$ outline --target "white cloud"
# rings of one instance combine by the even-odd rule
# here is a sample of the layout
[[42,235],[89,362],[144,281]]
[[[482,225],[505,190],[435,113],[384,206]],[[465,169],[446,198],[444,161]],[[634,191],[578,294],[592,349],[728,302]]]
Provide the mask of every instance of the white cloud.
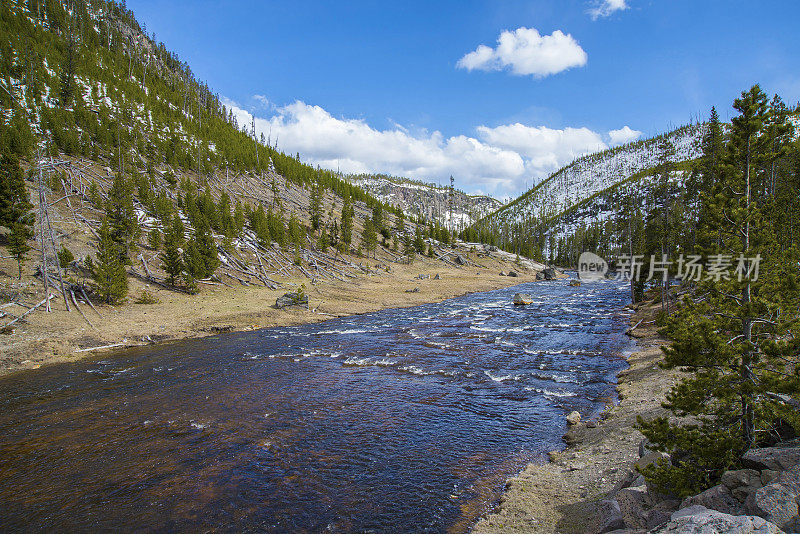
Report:
[[612,145],[622,145],[639,139],[643,132],[631,129],[627,124],[624,128],[609,131],[608,134]]
[[257,107],[268,110],[274,108],[273,103],[264,95],[257,94],[253,95],[253,99],[256,103]]
[[558,29],[550,35],[541,36],[536,29],[521,27],[513,31],[503,31],[497,40],[498,44],[494,49],[482,44],[475,50],[462,57],[456,67],[468,70],[502,70],[508,68],[516,75],[532,75],[539,78],[558,73],[573,67],[584,66],[587,62],[587,54],[570,34],[565,34]]
[[[485,126],[477,127],[477,137],[462,135],[446,137],[439,132],[412,132],[399,125],[380,131],[361,120],[334,117],[323,108],[297,101],[289,105],[276,108],[270,118],[256,118],[256,131],[269,136],[273,143],[278,139],[279,150],[291,154],[299,152],[302,160],[310,164],[347,173],[383,173],[434,182],[446,182],[450,175],[454,175],[458,187],[467,191],[487,193],[499,197],[518,194],[526,184],[535,183],[580,155],[606,148],[601,135],[586,128],[551,129],[543,126],[531,127],[518,123],[490,128]],[[239,124],[250,124],[252,115],[233,102],[223,99],[223,103],[232,110]]]
[[488,144],[517,152],[526,159],[526,168],[535,176],[546,175],[582,155],[607,148],[600,135],[587,128],[578,128],[552,129],[544,126],[532,127],[517,123],[490,128],[483,126],[478,128],[479,136]]
[[[322,108],[297,101],[292,104],[276,109],[276,114],[267,119],[256,117],[256,130],[271,137],[272,142],[278,139],[279,149],[287,153],[299,152],[303,160],[311,164],[348,173],[379,172],[429,181],[446,180],[451,174],[457,176],[462,188],[472,190],[480,187],[491,192],[515,190],[515,182],[525,171],[524,161],[519,154],[483,143],[474,138],[462,136],[446,138],[438,131],[413,135],[398,127],[386,130],[377,130],[360,120],[335,118]],[[232,109],[239,123],[249,124],[252,116],[233,102],[225,101],[226,106]]]
[[589,15],[591,16],[592,20],[596,20],[601,17],[606,17],[617,11],[625,10],[629,8],[625,0],[595,0],[593,6],[588,11]]

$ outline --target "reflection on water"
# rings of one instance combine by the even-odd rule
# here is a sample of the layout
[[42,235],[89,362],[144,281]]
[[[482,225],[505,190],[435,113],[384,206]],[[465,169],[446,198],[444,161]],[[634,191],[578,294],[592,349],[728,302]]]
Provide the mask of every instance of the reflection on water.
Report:
[[[337,531],[431,531],[462,530],[498,498],[504,480],[533,459],[561,446],[565,412],[595,413],[613,392],[614,375],[626,364],[619,358],[630,345],[624,335],[627,292],[618,282],[603,281],[574,288],[561,281],[469,295],[441,303],[375,313],[310,325],[262,330],[124,351],[99,359],[49,367],[0,379],[0,529],[17,531],[182,530],[298,532]],[[516,291],[529,292],[535,299],[531,306],[513,307],[510,296]]]

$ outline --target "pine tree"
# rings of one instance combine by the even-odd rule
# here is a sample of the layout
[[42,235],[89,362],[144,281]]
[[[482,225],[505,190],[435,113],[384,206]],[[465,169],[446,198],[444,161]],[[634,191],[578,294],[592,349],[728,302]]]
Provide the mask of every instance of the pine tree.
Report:
[[61,248],[57,254],[59,265],[62,269],[67,269],[74,260],[75,259],[73,253],[62,244]]
[[233,225],[234,223],[234,233],[235,237],[240,237],[243,233],[245,222],[245,217],[243,208],[241,202],[237,200],[234,210]]
[[289,219],[287,230],[289,237],[289,241],[297,247],[302,246],[303,231],[298,219],[293,213]]
[[[24,175],[17,156],[5,150],[0,156],[0,226],[10,228],[15,224],[21,221],[33,208],[29,200],[24,181]],[[26,223],[32,225],[32,220]]]
[[158,250],[161,246],[163,236],[161,230],[157,228],[152,228],[148,234],[148,245],[154,250]]
[[[658,171],[656,182],[651,191],[651,208],[648,213],[647,228],[649,239],[647,254],[658,262],[667,257],[672,249],[672,228],[670,224],[673,206],[674,188],[671,182],[671,175],[674,169],[675,146],[665,137],[659,142]],[[668,312],[668,281],[663,277],[657,281],[659,286],[662,311]]]
[[0,156],[0,227],[10,228],[9,243],[9,250],[18,263],[18,274],[20,279],[22,274],[22,265],[30,248],[27,242],[33,235],[34,216],[31,211],[33,207],[29,200],[25,185],[23,172],[19,162],[18,156],[12,149],[13,142],[3,146],[3,152]]
[[375,226],[376,232],[380,233],[384,231],[384,220],[383,207],[380,203],[376,203],[373,207],[373,214],[372,218],[374,226]]
[[194,279],[202,279],[211,276],[219,266],[220,262],[217,251],[216,244],[209,231],[208,225],[203,217],[199,217],[195,230],[195,234],[191,237],[187,243],[183,258],[187,273]]
[[76,46],[75,38],[72,30],[70,27],[67,43],[65,63],[62,68],[60,98],[62,107],[69,107],[75,95],[75,64],[76,54],[75,50]]
[[27,241],[33,237],[33,233],[28,225],[21,222],[16,222],[11,224],[11,231],[8,239],[9,250],[18,263],[18,278],[22,279],[22,267],[28,253],[31,249]]
[[88,259],[88,266],[92,274],[98,293],[104,301],[110,304],[117,304],[127,295],[128,289],[127,277],[124,264],[121,259],[120,248],[113,235],[113,230],[105,218],[98,233],[100,238],[95,260]]
[[112,237],[118,245],[118,250],[123,264],[130,264],[130,252],[135,249],[135,242],[141,233],[133,203],[133,184],[120,173],[116,174],[109,192],[109,197],[106,203],[106,214]]
[[377,233],[375,225],[371,219],[367,217],[362,234],[362,246],[366,250],[368,257],[371,253],[374,259],[374,252],[377,246]]
[[274,213],[270,207],[267,213],[268,229],[270,238],[282,247],[286,246],[286,229],[282,217],[279,215]]
[[702,250],[709,250],[719,246],[719,230],[710,219],[708,209],[713,192],[722,176],[722,161],[724,146],[724,135],[722,126],[716,109],[712,107],[701,143],[702,153],[698,166],[699,182],[696,186],[688,188],[687,194],[694,193],[699,202],[697,209],[697,232],[696,245]]
[[402,236],[403,246],[403,253],[406,257],[409,263],[411,263],[415,257],[416,253],[416,249],[412,238],[409,232],[407,232]]
[[334,220],[329,226],[329,245],[338,249],[339,247],[340,232],[339,231],[338,222]]
[[276,180],[273,177],[271,180],[272,204],[272,209],[274,210],[281,207],[280,191]]
[[[713,277],[700,282],[698,292],[703,298],[683,302],[678,311],[667,323],[666,332],[674,342],[665,352],[664,366],[690,372],[668,394],[664,406],[679,416],[692,416],[691,422],[680,424],[663,417],[650,421],[639,420],[639,428],[657,449],[672,453],[672,463],[650,467],[644,472],[651,482],[679,496],[696,493],[714,484],[725,470],[739,467],[742,453],[753,446],[780,438],[780,428],[788,424],[800,430],[800,417],[777,400],[781,394],[796,393],[800,387],[800,377],[792,363],[799,349],[798,305],[800,301],[800,277],[793,266],[798,262],[797,248],[783,250],[775,244],[773,226],[762,214],[756,186],[767,176],[769,148],[764,131],[767,110],[766,97],[756,85],[733,102],[739,114],[732,121],[729,140],[723,154],[722,175],[705,201],[710,226],[719,227],[719,239],[708,259],[732,255],[734,275]],[[754,275],[755,257],[762,257],[758,278]]]
[[397,235],[402,236],[406,233],[405,214],[401,211],[398,215],[396,221],[395,230]]
[[352,242],[353,220],[354,211],[352,207],[351,200],[349,195],[345,195],[343,202],[343,206],[341,216],[341,242],[344,253],[349,249]]
[[169,227],[166,231],[164,237],[164,248],[160,255],[163,270],[168,274],[167,281],[170,285],[174,286],[185,269],[179,248],[183,248],[184,240],[184,227],[179,217],[176,214]]
[[319,230],[321,223],[322,212],[321,205],[321,199],[322,195],[321,186],[319,184],[312,186],[310,200],[310,219],[313,231]]
[[420,225],[417,225],[415,232],[414,241],[414,245],[415,251],[419,254],[425,254],[426,250],[425,249],[425,243],[423,235],[421,229]]
[[322,231],[318,236],[316,247],[323,252],[326,252],[330,245],[328,232]]

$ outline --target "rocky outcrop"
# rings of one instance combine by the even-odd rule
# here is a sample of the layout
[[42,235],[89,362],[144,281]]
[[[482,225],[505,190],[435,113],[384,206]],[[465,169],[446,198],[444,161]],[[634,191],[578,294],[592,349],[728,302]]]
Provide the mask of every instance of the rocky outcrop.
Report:
[[[455,188],[451,194],[449,188],[412,180],[381,175],[348,176],[349,181],[381,200],[399,207],[405,212],[412,215],[422,215],[428,220],[435,220],[448,227],[458,228],[471,224],[502,206],[500,201],[488,196],[478,195],[469,195]],[[452,219],[450,212],[452,206]]]
[[561,273],[555,268],[551,267],[547,267],[540,271],[536,273],[536,280],[548,280],[546,281],[556,280]]
[[608,494],[609,498],[597,506],[598,516],[597,533],[612,532],[620,526],[613,511],[618,507],[623,526],[631,532],[647,532],[651,534],[669,534],[710,533],[727,534],[800,532],[800,518],[797,513],[800,502],[800,448],[796,443],[791,446],[752,449],[743,456],[744,469],[727,471],[722,476],[719,484],[693,496],[687,497],[680,503],[650,487],[638,473],[649,465],[670,461],[669,455],[652,450],[649,442],[643,441],[640,446],[640,458]]
[[746,467],[750,467],[761,470],[766,469],[777,471],[788,470],[800,463],[800,447],[796,443],[795,446],[785,447],[771,447],[755,449],[750,450],[742,456],[742,462]]
[[624,528],[625,526],[619,503],[611,498],[598,502],[595,508],[595,517],[596,523],[594,533],[601,534]]
[[699,506],[693,506],[674,513],[666,524],[650,533],[654,534],[778,534],[782,532],[778,527],[762,518],[755,516],[735,516],[714,510],[709,510]]
[[681,508],[685,508],[698,505],[708,509],[716,510],[728,514],[735,515],[739,515],[744,513],[743,503],[733,497],[729,488],[721,484],[708,489],[697,495],[685,498],[681,504]]
[[798,494],[782,484],[778,483],[773,483],[758,489],[746,503],[746,507],[748,511],[765,519],[788,531],[795,532],[800,529],[800,521],[798,521]]
[[280,309],[292,306],[302,306],[308,308],[309,302],[308,295],[302,292],[291,293],[286,293],[276,299],[276,307]]

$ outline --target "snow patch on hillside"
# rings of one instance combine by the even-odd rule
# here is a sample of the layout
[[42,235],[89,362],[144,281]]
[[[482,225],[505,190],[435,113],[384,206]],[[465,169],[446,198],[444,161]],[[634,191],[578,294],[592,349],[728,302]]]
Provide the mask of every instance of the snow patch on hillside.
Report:
[[477,195],[469,195],[459,190],[454,190],[452,204],[452,216],[450,210],[449,188],[428,184],[379,176],[353,176],[346,178],[352,183],[383,202],[399,207],[409,216],[422,216],[429,221],[437,221],[448,229],[460,231],[501,206],[501,202],[489,196]]
[[[597,193],[622,182],[630,178],[637,173],[657,166],[660,154],[660,138],[653,138],[632,143],[613,149],[581,157],[553,174],[539,185],[513,202],[491,215],[493,221],[501,224],[520,222],[532,216],[541,219],[557,215]],[[695,159],[701,155],[700,144],[702,133],[702,125],[689,125],[678,129],[665,135],[675,148],[675,155],[670,159],[674,162],[685,161]]]

